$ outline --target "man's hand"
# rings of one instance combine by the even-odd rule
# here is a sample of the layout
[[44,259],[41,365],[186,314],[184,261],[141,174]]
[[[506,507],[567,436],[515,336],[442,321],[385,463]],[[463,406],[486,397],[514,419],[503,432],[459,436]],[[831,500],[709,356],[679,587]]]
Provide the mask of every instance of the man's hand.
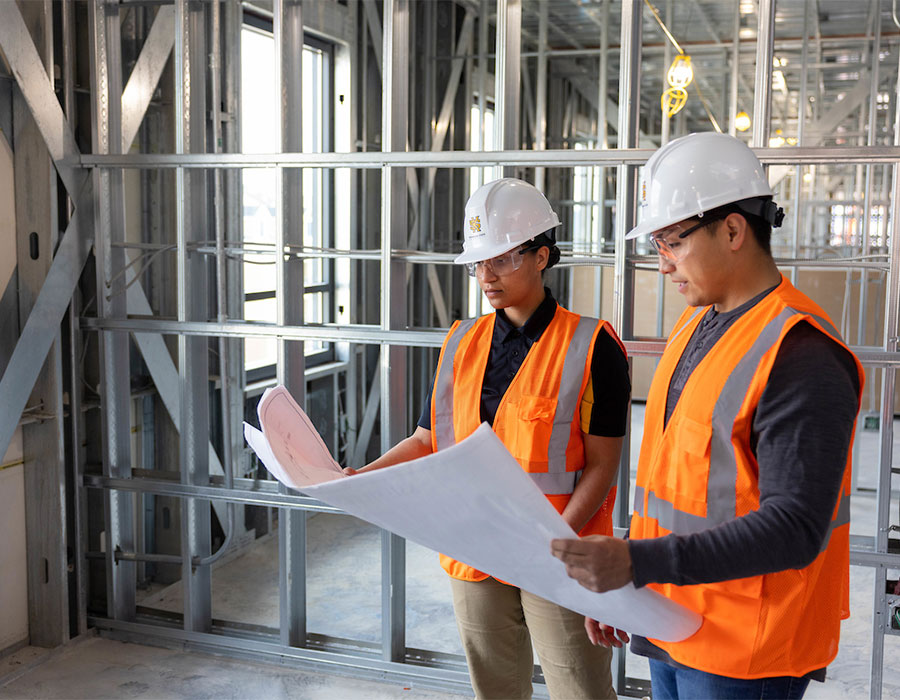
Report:
[[586,616],[585,621],[585,629],[592,644],[607,647],[615,647],[619,648],[630,641],[630,637],[625,631],[617,629],[599,622]]
[[346,476],[350,476],[359,473],[358,470],[355,469],[351,467],[344,467],[342,470]]
[[617,538],[598,535],[593,535],[578,539],[554,539],[551,543],[552,554],[564,563],[568,575],[590,590],[601,593],[622,587],[633,580],[632,564],[627,542]]

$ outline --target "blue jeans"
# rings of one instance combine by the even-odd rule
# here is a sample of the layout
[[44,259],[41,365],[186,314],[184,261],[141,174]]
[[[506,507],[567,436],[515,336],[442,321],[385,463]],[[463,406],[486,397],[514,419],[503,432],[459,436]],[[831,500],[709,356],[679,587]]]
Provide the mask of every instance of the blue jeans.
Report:
[[778,677],[747,680],[717,675],[691,669],[676,668],[663,662],[651,659],[650,666],[653,700],[794,700],[802,698],[809,682],[808,678]]

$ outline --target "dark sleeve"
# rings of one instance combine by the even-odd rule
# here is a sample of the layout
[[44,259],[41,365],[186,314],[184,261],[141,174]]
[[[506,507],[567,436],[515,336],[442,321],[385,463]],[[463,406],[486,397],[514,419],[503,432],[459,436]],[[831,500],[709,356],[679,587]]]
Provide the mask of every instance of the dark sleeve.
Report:
[[[582,401],[582,424],[588,423],[587,432],[592,435],[607,437],[620,437],[625,435],[631,387],[627,358],[619,345],[607,331],[601,329],[595,340],[591,364],[592,406],[590,401]],[[587,405],[590,411],[589,421],[583,421]]]
[[437,370],[435,370],[423,404],[423,408],[417,423],[418,426],[431,431],[431,420],[430,412],[431,400],[433,393],[434,384]]
[[753,435],[759,468],[760,509],[705,531],[687,536],[670,535],[648,540],[629,540],[636,587],[654,582],[682,585],[721,581],[805,567],[817,557],[827,533],[840,490],[858,407],[859,380],[853,358],[846,350],[807,323],[800,323],[788,332],[780,348],[753,420]]

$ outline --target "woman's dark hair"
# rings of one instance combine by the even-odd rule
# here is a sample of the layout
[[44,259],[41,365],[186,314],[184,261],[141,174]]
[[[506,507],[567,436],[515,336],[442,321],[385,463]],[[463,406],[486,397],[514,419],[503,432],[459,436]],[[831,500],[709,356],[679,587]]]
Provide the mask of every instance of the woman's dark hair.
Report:
[[555,230],[551,229],[536,236],[526,244],[524,250],[537,250],[542,247],[549,247],[549,252],[548,261],[545,270],[548,270],[560,261],[560,251],[556,243]]

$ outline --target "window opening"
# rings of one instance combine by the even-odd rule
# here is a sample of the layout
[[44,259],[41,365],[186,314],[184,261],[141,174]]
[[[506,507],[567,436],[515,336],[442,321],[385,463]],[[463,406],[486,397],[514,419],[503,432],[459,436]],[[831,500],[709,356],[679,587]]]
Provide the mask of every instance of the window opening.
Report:
[[[277,317],[277,301],[275,293],[274,252],[278,207],[276,181],[277,171],[273,168],[245,168],[242,172],[244,245],[248,250],[243,263],[244,297],[244,316],[246,320],[274,323]],[[280,151],[278,113],[273,109],[278,89],[274,77],[275,44],[271,28],[255,18],[242,27],[241,63],[242,73],[241,135],[244,153],[271,153]],[[332,135],[330,114],[332,53],[329,44],[308,38],[302,54],[303,106],[302,130],[303,152],[322,152],[330,150]],[[325,250],[333,246],[331,172],[320,169],[306,169],[303,174],[303,246],[310,251]],[[306,256],[303,260],[304,278],[304,323],[328,323],[333,321],[334,279],[331,259]],[[274,377],[277,353],[277,340],[267,338],[246,338],[245,342],[245,369],[250,382]],[[304,346],[308,366],[334,359],[330,344],[319,341],[307,341]]]

